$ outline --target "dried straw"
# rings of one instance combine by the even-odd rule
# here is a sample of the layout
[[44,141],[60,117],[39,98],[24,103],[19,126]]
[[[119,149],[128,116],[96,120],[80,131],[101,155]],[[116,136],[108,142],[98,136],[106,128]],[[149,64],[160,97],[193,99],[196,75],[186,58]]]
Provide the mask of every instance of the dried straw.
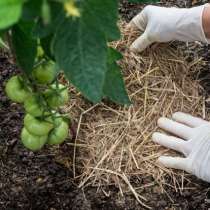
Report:
[[[121,194],[131,192],[140,203],[147,208],[150,208],[145,204],[146,198],[141,193],[144,188],[158,184],[161,191],[166,192],[164,187],[169,186],[175,188],[176,191],[184,189],[184,181],[188,178],[183,172],[171,170],[161,167],[156,163],[156,159],[162,154],[169,153],[173,155],[177,154],[152,142],[151,137],[152,133],[157,130],[157,121],[159,117],[164,116],[170,117],[173,112],[182,111],[198,116],[206,117],[205,102],[199,82],[192,79],[192,75],[199,71],[201,66],[202,60],[196,58],[193,62],[188,63],[180,51],[173,43],[167,44],[155,45],[141,54],[129,52],[129,47],[133,40],[139,36],[139,32],[134,30],[126,29],[125,23],[119,23],[123,36],[121,40],[111,44],[111,45],[119,50],[124,55],[124,59],[120,61],[129,95],[134,105],[128,107],[118,106],[113,104],[101,103],[94,106],[86,101],[72,88],[71,91],[74,97],[66,110],[70,112],[75,119],[79,119],[75,144],[70,143],[68,144],[74,147],[74,155],[73,168],[76,179],[77,177],[80,181],[79,187],[92,186],[96,186],[105,191],[105,186],[114,185],[119,188]],[[75,170],[77,167],[83,173],[76,177]],[[136,178],[141,184],[136,184],[131,179]],[[145,184],[144,180],[151,180]],[[169,182],[167,177],[174,181]]]

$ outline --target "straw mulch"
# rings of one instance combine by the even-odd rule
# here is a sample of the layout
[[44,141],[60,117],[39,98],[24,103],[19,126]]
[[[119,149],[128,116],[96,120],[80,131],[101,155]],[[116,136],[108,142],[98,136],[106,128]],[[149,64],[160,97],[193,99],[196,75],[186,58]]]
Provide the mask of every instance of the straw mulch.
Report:
[[[203,60],[197,58],[193,61],[188,63],[178,48],[173,43],[167,44],[155,45],[141,54],[129,52],[129,47],[132,42],[139,34],[137,31],[126,29],[125,23],[119,23],[123,36],[121,40],[111,44],[111,45],[119,50],[124,55],[124,59],[119,63],[122,68],[128,93],[133,104],[129,107],[120,106],[106,102],[93,105],[81,98],[80,94],[71,89],[73,97],[71,103],[66,109],[73,117],[78,120],[76,143],[69,143],[74,149],[73,170],[76,178],[80,180],[79,187],[92,186],[96,186],[102,189],[106,195],[105,186],[114,185],[118,187],[122,195],[129,192],[133,194],[140,203],[145,206],[146,198],[142,192],[145,187],[159,184],[159,188],[163,193],[166,185],[175,188],[177,191],[185,189],[184,180],[191,178],[183,172],[163,168],[156,163],[157,158],[161,155],[166,154],[178,155],[174,152],[155,144],[151,140],[151,134],[157,130],[157,121],[159,117],[164,116],[170,117],[172,113],[179,111],[183,111],[197,116],[206,117],[205,102],[202,89],[199,85],[198,81],[192,79],[192,75],[198,74]],[[76,169],[82,172],[79,176],[76,176]],[[143,180],[147,180],[146,184]]]

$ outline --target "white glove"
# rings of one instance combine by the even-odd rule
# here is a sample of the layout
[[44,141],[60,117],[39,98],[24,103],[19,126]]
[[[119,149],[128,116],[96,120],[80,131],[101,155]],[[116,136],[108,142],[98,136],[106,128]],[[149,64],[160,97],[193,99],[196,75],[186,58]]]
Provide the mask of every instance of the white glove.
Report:
[[181,112],[176,112],[172,117],[173,120],[166,118],[160,118],[158,121],[158,126],[163,129],[173,134],[178,137],[170,136],[166,135],[158,132],[154,133],[152,137],[153,141],[161,145],[171,149],[175,150],[184,154],[186,158],[163,156],[159,157],[158,162],[165,167],[179,169],[184,170],[195,175],[205,181],[210,182],[210,123],[206,121]]
[[148,6],[144,8],[142,12],[132,19],[129,25],[131,27],[136,27],[140,29],[140,30],[145,32],[131,45],[131,50],[140,52],[142,51],[151,44],[155,42],[168,42],[174,40],[182,41],[187,42],[196,41],[200,41],[204,43],[210,43],[210,40],[206,38],[203,28],[202,17],[204,8],[209,6],[209,3],[204,5],[188,9],[173,8],[169,8],[153,6]]

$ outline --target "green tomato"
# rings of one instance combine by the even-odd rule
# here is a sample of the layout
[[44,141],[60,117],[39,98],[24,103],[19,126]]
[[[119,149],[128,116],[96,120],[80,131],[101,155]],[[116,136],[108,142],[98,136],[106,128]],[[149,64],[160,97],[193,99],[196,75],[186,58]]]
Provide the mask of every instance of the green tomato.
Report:
[[52,82],[55,78],[56,74],[55,63],[53,62],[48,62],[46,63],[45,63],[41,65],[40,65],[33,70],[32,74],[36,81],[41,84],[48,84],[52,83]]
[[55,84],[54,84],[50,87],[53,89],[46,90],[45,95],[46,98],[48,103],[51,108],[56,108],[60,106],[62,106],[66,103],[68,102],[69,98],[69,96],[67,88],[65,88],[65,86],[61,84],[58,85],[58,90]]
[[43,57],[44,55],[44,51],[42,47],[40,46],[38,46],[37,49],[37,57]]
[[19,76],[16,75],[16,76],[11,77],[6,84],[6,88],[5,89],[7,95],[12,101],[20,103],[23,103],[29,94],[29,91],[28,91],[23,88],[21,82],[20,84]]
[[68,136],[68,132],[69,128],[67,123],[61,119],[59,117],[57,121],[56,119],[55,125],[57,125],[49,134],[47,143],[50,145],[57,145],[63,143]]
[[21,134],[21,140],[24,146],[29,149],[33,151],[36,151],[41,149],[45,144],[47,140],[48,135],[43,136],[39,136],[33,135],[28,132],[26,128],[23,128]]
[[40,136],[47,135],[49,132],[53,127],[53,123],[41,120],[38,119],[29,114],[27,114],[24,119],[24,125],[28,131],[29,132],[34,135]]
[[24,107],[26,111],[26,112],[35,117],[38,117],[43,115],[44,113],[44,107],[40,104],[38,99],[35,95],[31,95],[31,97],[30,95],[24,103]]
[[63,119],[61,115],[59,115],[61,114],[55,111],[53,109],[52,112],[50,116],[46,117],[46,120],[51,123],[52,123],[54,127],[56,127],[60,124]]

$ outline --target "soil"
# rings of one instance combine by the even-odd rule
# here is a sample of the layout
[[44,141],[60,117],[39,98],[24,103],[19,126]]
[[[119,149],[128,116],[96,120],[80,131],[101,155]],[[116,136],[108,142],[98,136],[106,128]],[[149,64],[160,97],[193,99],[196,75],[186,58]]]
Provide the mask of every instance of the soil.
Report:
[[[22,127],[23,110],[21,106],[10,102],[6,97],[4,91],[5,81],[18,72],[17,67],[13,65],[8,55],[0,52],[0,210],[95,210],[133,210],[144,209],[136,200],[132,195],[127,195],[122,199],[118,190],[113,186],[107,186],[107,195],[93,187],[89,187],[84,189],[78,189],[76,181],[73,178],[72,171],[58,160],[57,155],[67,158],[71,160],[72,158],[71,148],[64,144],[60,147],[53,149],[45,149],[39,152],[34,153],[24,149],[19,140],[19,134]],[[168,187],[166,193],[162,193],[157,186],[146,187],[141,193],[149,199],[147,203],[153,209],[177,209],[190,210],[197,209],[202,210],[210,208],[210,204],[205,200],[210,197],[210,185],[193,177],[189,177],[189,182],[184,184],[187,189],[180,192]],[[203,45],[198,51],[206,61],[201,76],[203,78],[202,83],[207,93],[207,97],[210,92],[210,86],[208,82],[210,78],[209,70],[210,66],[209,47]],[[140,11],[142,5],[129,4],[123,0],[120,10],[123,17],[129,20]],[[145,184],[150,181],[151,177],[136,177],[131,181],[137,185],[142,183]],[[176,5],[181,6],[191,6],[191,1],[181,1],[176,1]],[[171,4],[174,5],[174,1],[168,1],[167,5]],[[173,180],[168,181],[173,183]]]

